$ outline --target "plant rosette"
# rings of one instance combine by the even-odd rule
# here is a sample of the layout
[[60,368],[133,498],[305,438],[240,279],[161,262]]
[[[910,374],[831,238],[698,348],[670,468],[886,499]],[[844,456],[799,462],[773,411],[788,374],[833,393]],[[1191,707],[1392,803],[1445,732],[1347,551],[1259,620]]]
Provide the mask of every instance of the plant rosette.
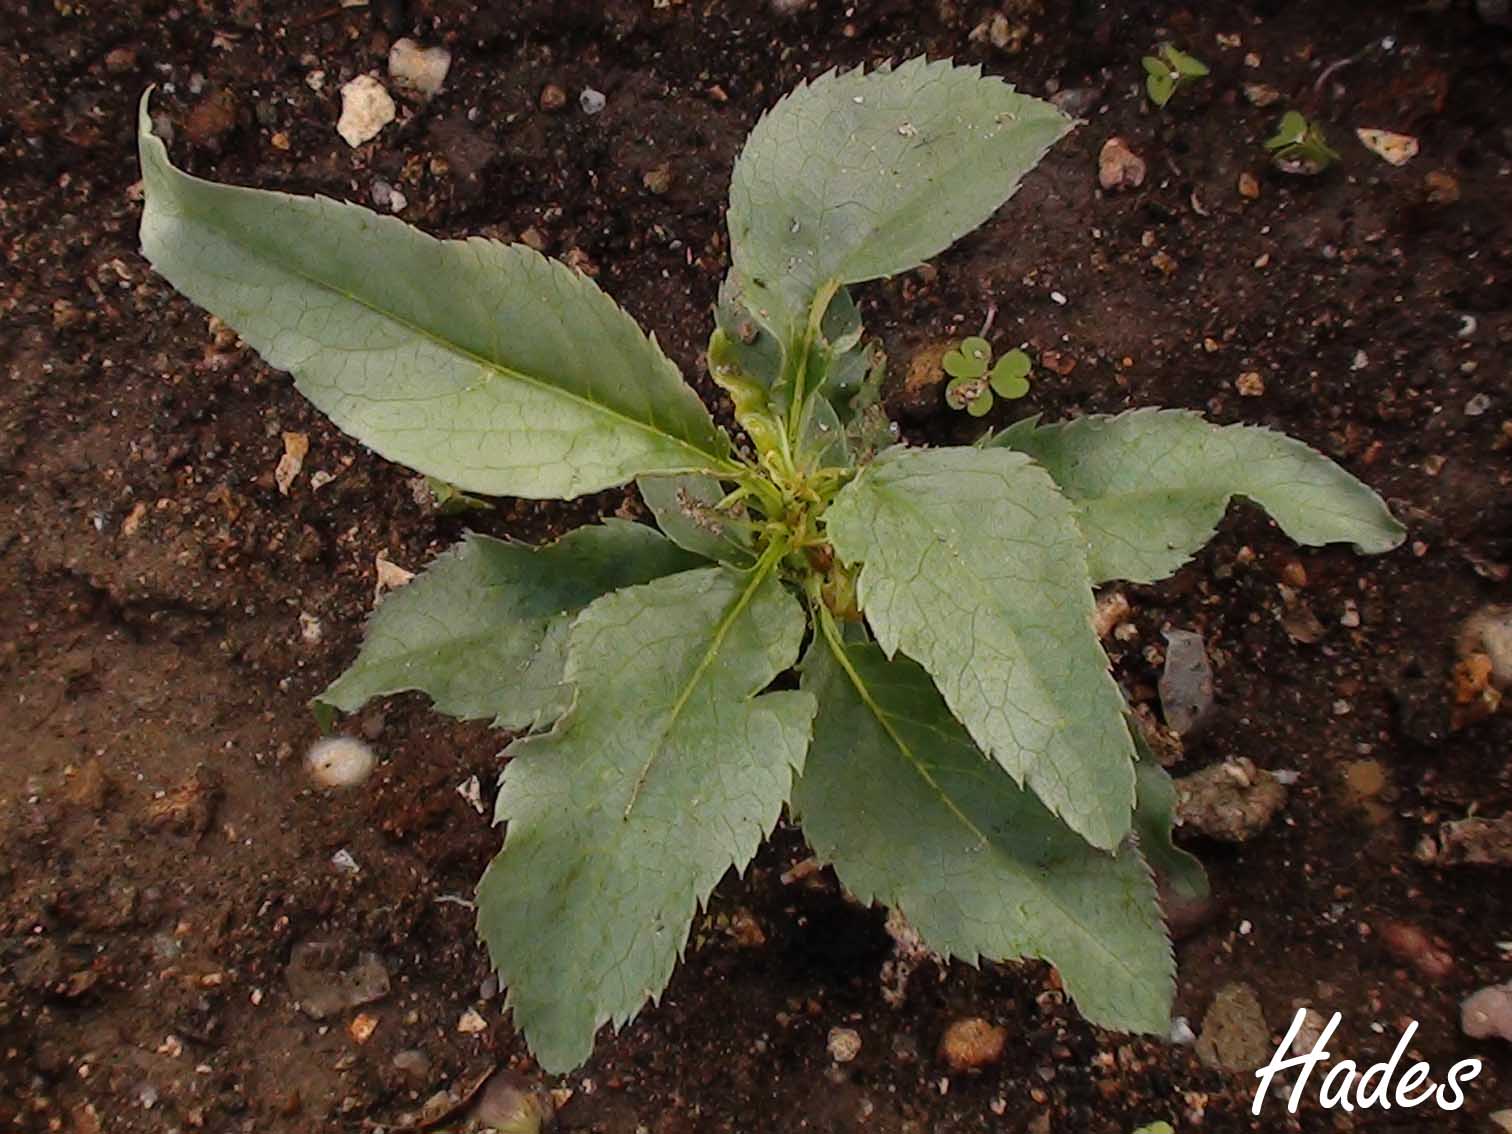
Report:
[[[1087,1020],[1114,1030],[1167,1033],[1175,968],[1153,877],[1182,894],[1205,889],[1202,867],[1170,842],[1175,791],[1141,747],[1093,627],[1093,587],[1117,579],[1150,584],[1171,574],[1209,539],[1233,496],[1248,497],[1297,541],[1387,552],[1404,531],[1369,487],[1301,442],[1258,428],[1154,409],[1047,424],[1030,417],[964,448],[900,446],[879,401],[886,360],[866,336],[851,287],[915,269],[990,217],[1073,122],[1055,108],[973,68],[916,59],[891,69],[832,71],[791,91],[758,121],[734,167],[727,218],[732,259],[707,349],[710,373],[732,401],[742,443],[720,426],[657,343],[588,278],[526,247],[481,239],[440,240],[355,204],[210,183],[175,169],[141,102],[142,250],[173,287],[229,324],[351,438],[431,479],[439,503],[500,496],[564,500],[633,484],[656,523],[594,522],[541,547],[471,533],[373,611],[355,660],[314,702],[327,717],[397,691],[420,690],[442,714],[492,722],[504,739],[495,816],[504,838],[477,888],[477,930],[507,991],[512,1020],[545,1070],[564,1073],[588,1060],[602,1025],[622,1026],[665,989],[700,909],[729,869],[744,870],[785,808],[852,895],[893,908],[935,952],[968,961],[1047,958]],[[1007,354],[989,374],[986,344],[970,343],[951,364],[1001,398],[1023,395],[1029,362]]]

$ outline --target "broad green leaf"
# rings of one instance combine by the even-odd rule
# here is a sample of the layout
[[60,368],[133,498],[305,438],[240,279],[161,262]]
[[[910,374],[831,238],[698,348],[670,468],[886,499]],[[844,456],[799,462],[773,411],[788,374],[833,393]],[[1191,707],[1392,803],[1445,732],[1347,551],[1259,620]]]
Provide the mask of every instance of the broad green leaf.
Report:
[[840,492],[827,512],[828,535],[845,562],[862,564],[857,585],[861,608],[889,657],[901,649],[930,672],[952,710],[978,744],[1078,832],[1098,847],[1113,849],[1129,828],[1134,795],[1133,750],[1122,716],[1123,702],[1091,625],[1094,607],[1081,541],[1070,506],[1043,470],[1016,452],[969,449],[893,450],[868,466]]
[[949,711],[923,668],[901,655],[890,661],[874,644],[815,642],[802,665],[802,688],[815,694],[819,705],[809,757],[794,791],[794,809],[819,860],[833,863],[844,885],[863,901],[877,901],[902,912],[931,948],[975,964],[980,958],[1042,957],[1054,963],[1083,1014],[1094,1023],[1123,1031],[1166,1032],[1174,986],[1174,965],[1148,869],[1128,840],[1111,857],[1087,845],[981,753]]
[[1295,439],[1259,427],[1213,424],[1189,411],[1141,409],[1113,417],[1098,415],[1050,426],[1023,421],[987,443],[990,447],[1005,446],[1027,454],[1043,465],[1075,506],[1088,543],[1088,559],[1094,583],[1117,579],[1148,583],[1170,575],[1210,539],[1233,496],[1245,496],[1266,509],[1291,539],[1310,546],[1349,541],[1365,554],[1389,551],[1403,542],[1404,529],[1372,490],[1330,460]]
[[714,506],[722,501],[726,494],[719,481],[711,477],[699,475],[649,476],[639,478],[637,483],[644,500],[653,513],[661,530],[676,544],[702,557],[742,567],[750,567],[756,560],[750,546],[749,535],[715,511]]
[[557,719],[570,703],[570,689],[562,684],[566,631],[580,610],[603,594],[704,564],[645,526],[611,519],[601,525],[578,529],[552,545],[537,548],[472,534],[441,556],[405,587],[388,595],[369,620],[361,650],[352,665],[315,700],[346,712],[355,711],[372,697],[409,690],[426,692],[438,710],[461,719],[493,718],[498,726],[513,729],[533,728]]
[[805,326],[814,297],[826,282],[852,283],[894,275],[918,266],[985,221],[1016,189],[1020,180],[1072,123],[1049,103],[1017,93],[1000,79],[981,76],[980,69],[915,58],[894,69],[832,71],[788,94],[755,125],[734,168],[728,217],[735,273],[740,277],[750,309],[784,343],[792,343]]
[[798,602],[766,567],[746,574],[719,567],[683,573],[603,597],[583,612],[571,630],[566,679],[577,689],[573,707],[552,733],[515,742],[509,749],[496,815],[507,826],[504,848],[485,873],[478,889],[479,931],[509,992],[508,1003],[536,1058],[548,1072],[566,1072],[587,1059],[600,1024],[622,1025],[664,988],[686,939],[694,913],[729,866],[743,869],[776,819],[805,756],[815,704],[811,695],[797,690],[756,695],[795,661],[806,622]]
[[590,280],[528,249],[479,239],[439,241],[393,218],[335,201],[221,185],[186,175],[172,166],[162,141],[152,135],[144,95],[138,137],[146,200],[140,233],[144,255],[175,288],[234,327],[272,366],[292,372],[297,388],[344,430],[381,455],[470,492],[563,499],[626,482],[643,471],[724,469],[729,443],[659,347]]

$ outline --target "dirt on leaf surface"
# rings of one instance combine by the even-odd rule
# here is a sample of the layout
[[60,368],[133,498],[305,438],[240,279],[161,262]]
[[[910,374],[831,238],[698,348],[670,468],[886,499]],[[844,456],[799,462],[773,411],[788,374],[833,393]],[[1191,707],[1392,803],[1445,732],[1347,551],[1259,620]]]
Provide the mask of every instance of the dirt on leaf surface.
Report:
[[[1216,709],[1176,774],[1240,756],[1297,781],[1270,830],[1239,846],[1187,842],[1208,864],[1216,900],[1212,920],[1180,943],[1177,1012],[1197,1027],[1217,988],[1247,982],[1277,1040],[1299,1004],[1345,1015],[1333,1048],[1364,1064],[1388,1056],[1408,1019],[1439,1078],[1456,1059],[1485,1059],[1462,1111],[1325,1112],[1248,1114],[1253,1079],[1204,1068],[1190,1047],[1104,1033],[1082,1023],[1044,964],[919,966],[896,1007],[879,979],[892,947],[879,912],[857,909],[826,874],[787,874],[808,852],[784,826],[745,877],[722,884],[664,998],[562,1081],[564,1127],[584,1131],[1123,1131],[1161,1119],[1181,1130],[1489,1129],[1488,1113],[1512,1106],[1507,1045],[1460,1035],[1457,1001],[1512,974],[1512,889],[1506,867],[1432,865],[1414,851],[1445,820],[1512,811],[1507,713],[1452,732],[1448,680],[1458,622],[1509,591],[1512,313],[1508,35],[1463,2],[1169,4],[1111,0],[1041,3],[539,2],[373,0],[365,8],[260,0],[0,0],[0,473],[0,688],[0,1129],[309,1131],[392,1124],[433,1093],[496,1064],[533,1072],[488,974],[465,901],[499,838],[487,823],[502,738],[396,697],[341,724],[382,756],[372,780],[342,794],[315,790],[300,762],[317,729],[304,704],[353,656],[381,558],[415,571],[466,528],[540,541],[603,515],[645,515],[628,492],[440,517],[412,475],[362,451],[138,257],[135,104],[146,84],[175,160],[198,175],[383,205],[435,233],[527,240],[588,270],[660,340],[724,421],[729,413],[699,363],[727,250],[721,226],[730,165],[756,116],[787,88],[828,68],[928,54],[981,63],[1033,93],[1066,92],[1084,119],[994,220],[926,269],[859,290],[863,314],[903,375],[915,347],[975,330],[995,304],[994,347],[1024,346],[1040,361],[1028,399],[994,409],[988,423],[1166,404],[1284,429],[1335,456],[1385,494],[1411,529],[1407,546],[1382,559],[1294,548],[1253,508],[1235,508],[1210,547],[1165,585],[1126,589],[1133,614],[1109,642],[1117,675],[1136,700],[1154,705],[1166,625],[1201,632],[1215,666]],[[343,83],[385,69],[389,45],[402,34],[452,51],[445,87],[428,102],[396,89],[398,118],[357,150],[336,135]],[[285,969],[301,943],[339,974],[385,966],[388,992],[318,1021],[298,1008]],[[1260,144],[1291,105],[1322,122],[1343,163],[1315,179],[1270,171]],[[1157,114],[1142,99],[1139,56],[1169,39],[1212,68]],[[968,1016],[1008,1029],[1001,1061],[974,1075],[950,1074],[935,1053],[949,1024]],[[1141,185],[1101,192],[1096,158],[1115,134],[1148,166]],[[914,442],[968,441],[983,426],[937,404],[905,428]],[[1356,143],[1357,126],[1415,135],[1421,152],[1398,169]],[[301,471],[279,491],[285,432],[308,438]],[[837,1026],[861,1037],[857,1057],[835,1065],[825,1044]],[[1317,617],[1304,643],[1282,623],[1300,598]],[[1385,938],[1431,942],[1432,967],[1385,947]],[[1272,86],[1282,101],[1259,109],[1245,84]],[[1350,767],[1379,764],[1364,802]],[[580,109],[585,87],[606,96],[599,114]],[[457,789],[477,776],[482,813]]]

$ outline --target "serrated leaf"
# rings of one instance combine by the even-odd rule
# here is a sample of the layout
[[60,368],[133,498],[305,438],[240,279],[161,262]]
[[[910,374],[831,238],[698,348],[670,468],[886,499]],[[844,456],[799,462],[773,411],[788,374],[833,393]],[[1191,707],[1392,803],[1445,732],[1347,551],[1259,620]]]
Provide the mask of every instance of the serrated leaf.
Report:
[[1075,506],[1089,545],[1088,559],[1094,583],[1115,579],[1149,583],[1171,574],[1210,539],[1231,498],[1243,495],[1266,509],[1290,538],[1309,546],[1351,541],[1362,553],[1383,553],[1401,544],[1405,532],[1376,493],[1330,460],[1295,439],[1259,427],[1213,424],[1189,411],[1142,409],[1112,417],[1097,415],[1045,427],[1021,423],[988,444],[1021,450],[1043,465]]
[[1177,799],[1176,791],[1170,777],[1155,761],[1152,755],[1139,739],[1136,730],[1135,735],[1140,758],[1136,766],[1137,800],[1133,826],[1138,836],[1140,849],[1145,860],[1164,884],[1170,894],[1187,903],[1199,902],[1209,896],[1210,886],[1205,869],[1199,859],[1175,845],[1172,837]]
[[1035,798],[984,757],[949,711],[923,668],[901,655],[889,662],[877,645],[853,642],[837,647],[817,640],[802,664],[802,688],[815,694],[819,707],[810,754],[794,791],[794,807],[808,841],[821,861],[832,862],[845,886],[863,901],[876,901],[901,911],[932,949],[975,964],[982,958],[1042,957],[1055,964],[1082,1013],[1094,1023],[1119,1030],[1165,1033],[1174,989],[1174,965],[1148,870],[1136,849],[1126,841],[1114,857],[1097,851],[1070,832]]
[[894,275],[918,266],[985,221],[1013,192],[1050,146],[1070,128],[1071,121],[1048,103],[1018,93],[999,79],[981,76],[979,69],[915,58],[893,70],[830,72],[793,90],[756,124],[734,168],[728,217],[735,273],[743,280],[749,306],[785,344],[805,325],[814,295],[830,279],[845,284]]
[[373,697],[415,689],[428,694],[438,711],[463,719],[492,718],[501,728],[534,728],[558,718],[570,702],[570,690],[562,685],[566,629],[580,610],[605,593],[704,564],[646,526],[610,519],[603,524],[579,529],[542,549],[473,534],[442,555],[405,587],[388,595],[369,620],[358,658],[316,701],[352,713]]
[[744,568],[753,565],[755,557],[751,549],[749,535],[715,510],[726,494],[719,481],[707,476],[682,475],[640,477],[637,482],[641,495],[653,513],[661,530],[676,544],[702,557]]
[[755,381],[770,399],[779,384],[783,365],[783,348],[777,337],[758,320],[749,308],[743,285],[736,274],[730,272],[721,283],[715,312],[717,328],[724,334],[727,343],[725,353],[728,362],[738,367],[745,376]]
[[344,430],[383,456],[471,492],[565,499],[626,482],[643,471],[724,469],[729,443],[660,348],[590,280],[527,248],[478,239],[440,241],[391,218],[348,203],[214,184],[173,168],[162,141],[152,135],[145,95],[140,108],[139,144],[145,200],[141,231],[143,254],[174,287],[233,326],[272,366],[292,372],[297,388]]
[[504,847],[478,886],[478,926],[509,995],[515,1023],[547,1072],[567,1072],[587,1059],[600,1024],[622,1025],[663,989],[684,944],[696,909],[729,867],[743,868],[775,822],[806,752],[815,705],[811,694],[795,691],[757,694],[794,662],[804,629],[804,612],[774,574],[761,567],[749,574],[716,567],[683,573],[601,598],[581,614],[571,630],[567,678],[577,689],[573,708],[552,733],[515,742],[502,781],[496,818],[508,824]]
[[929,670],[953,712],[980,746],[1086,839],[1102,849],[1116,847],[1129,828],[1134,795],[1133,750],[1122,717],[1123,703],[1091,625],[1094,608],[1080,534],[1070,507],[1045,472],[1021,455],[998,449],[895,450],[880,457],[840,492],[826,514],[828,535],[845,562],[862,564],[858,581],[859,605],[889,656],[901,650]]

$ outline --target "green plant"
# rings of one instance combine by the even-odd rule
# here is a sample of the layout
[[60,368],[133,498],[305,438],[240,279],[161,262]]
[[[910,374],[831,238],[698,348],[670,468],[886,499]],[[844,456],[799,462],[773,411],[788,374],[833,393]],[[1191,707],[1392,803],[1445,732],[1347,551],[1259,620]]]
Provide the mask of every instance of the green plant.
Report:
[[1028,355],[1020,349],[1012,349],[993,364],[991,347],[985,338],[972,335],[944,355],[941,366],[951,378],[945,390],[946,403],[954,410],[964,410],[974,417],[985,416],[992,407],[995,395],[1010,400],[1024,397],[1029,391],[1028,376],[1032,368]]
[[1148,582],[1170,573],[1206,541],[1234,493],[1259,501],[1295,539],[1382,551],[1399,543],[1402,530],[1369,489],[1302,444],[1255,428],[1211,426],[1193,414],[1144,412],[1044,426],[1031,418],[972,447],[919,450],[895,445],[876,396],[882,373],[848,286],[915,268],[988,218],[1072,123],[1055,109],[971,68],[915,60],[890,70],[832,72],[789,93],[757,123],[735,166],[728,217],[733,265],[720,294],[707,360],[748,440],[733,444],[657,346],[589,280],[525,248],[476,239],[441,241],[355,205],[212,184],[175,170],[141,109],[144,254],[177,289],[226,320],[340,427],[380,454],[470,493],[564,499],[635,481],[661,529],[610,519],[538,548],[471,534],[376,610],[357,659],[317,700],[329,710],[352,711],[377,694],[421,689],[440,711],[513,731],[495,810],[506,840],[477,888],[478,922],[519,1027],[546,1069],[561,1072],[587,1059],[600,1024],[622,1025],[666,986],[699,907],[728,868],[743,869],[787,805],[854,895],[898,908],[935,950],[964,959],[1047,957],[1088,1018],[1116,1029],[1166,1030],[1174,970],[1148,864],[1198,887],[1201,869],[1170,844],[1171,784],[1138,750],[1092,625],[1093,585],[1116,577]]
[[1340,159],[1340,155],[1328,145],[1321,126],[1296,110],[1289,110],[1281,117],[1276,134],[1264,143],[1278,166],[1290,172],[1317,174]]
[[1143,57],[1141,61],[1146,74],[1146,89],[1151,102],[1161,108],[1165,107],[1178,91],[1196,79],[1209,75],[1209,68],[1199,60],[1168,43],[1158,46],[1156,55]]

